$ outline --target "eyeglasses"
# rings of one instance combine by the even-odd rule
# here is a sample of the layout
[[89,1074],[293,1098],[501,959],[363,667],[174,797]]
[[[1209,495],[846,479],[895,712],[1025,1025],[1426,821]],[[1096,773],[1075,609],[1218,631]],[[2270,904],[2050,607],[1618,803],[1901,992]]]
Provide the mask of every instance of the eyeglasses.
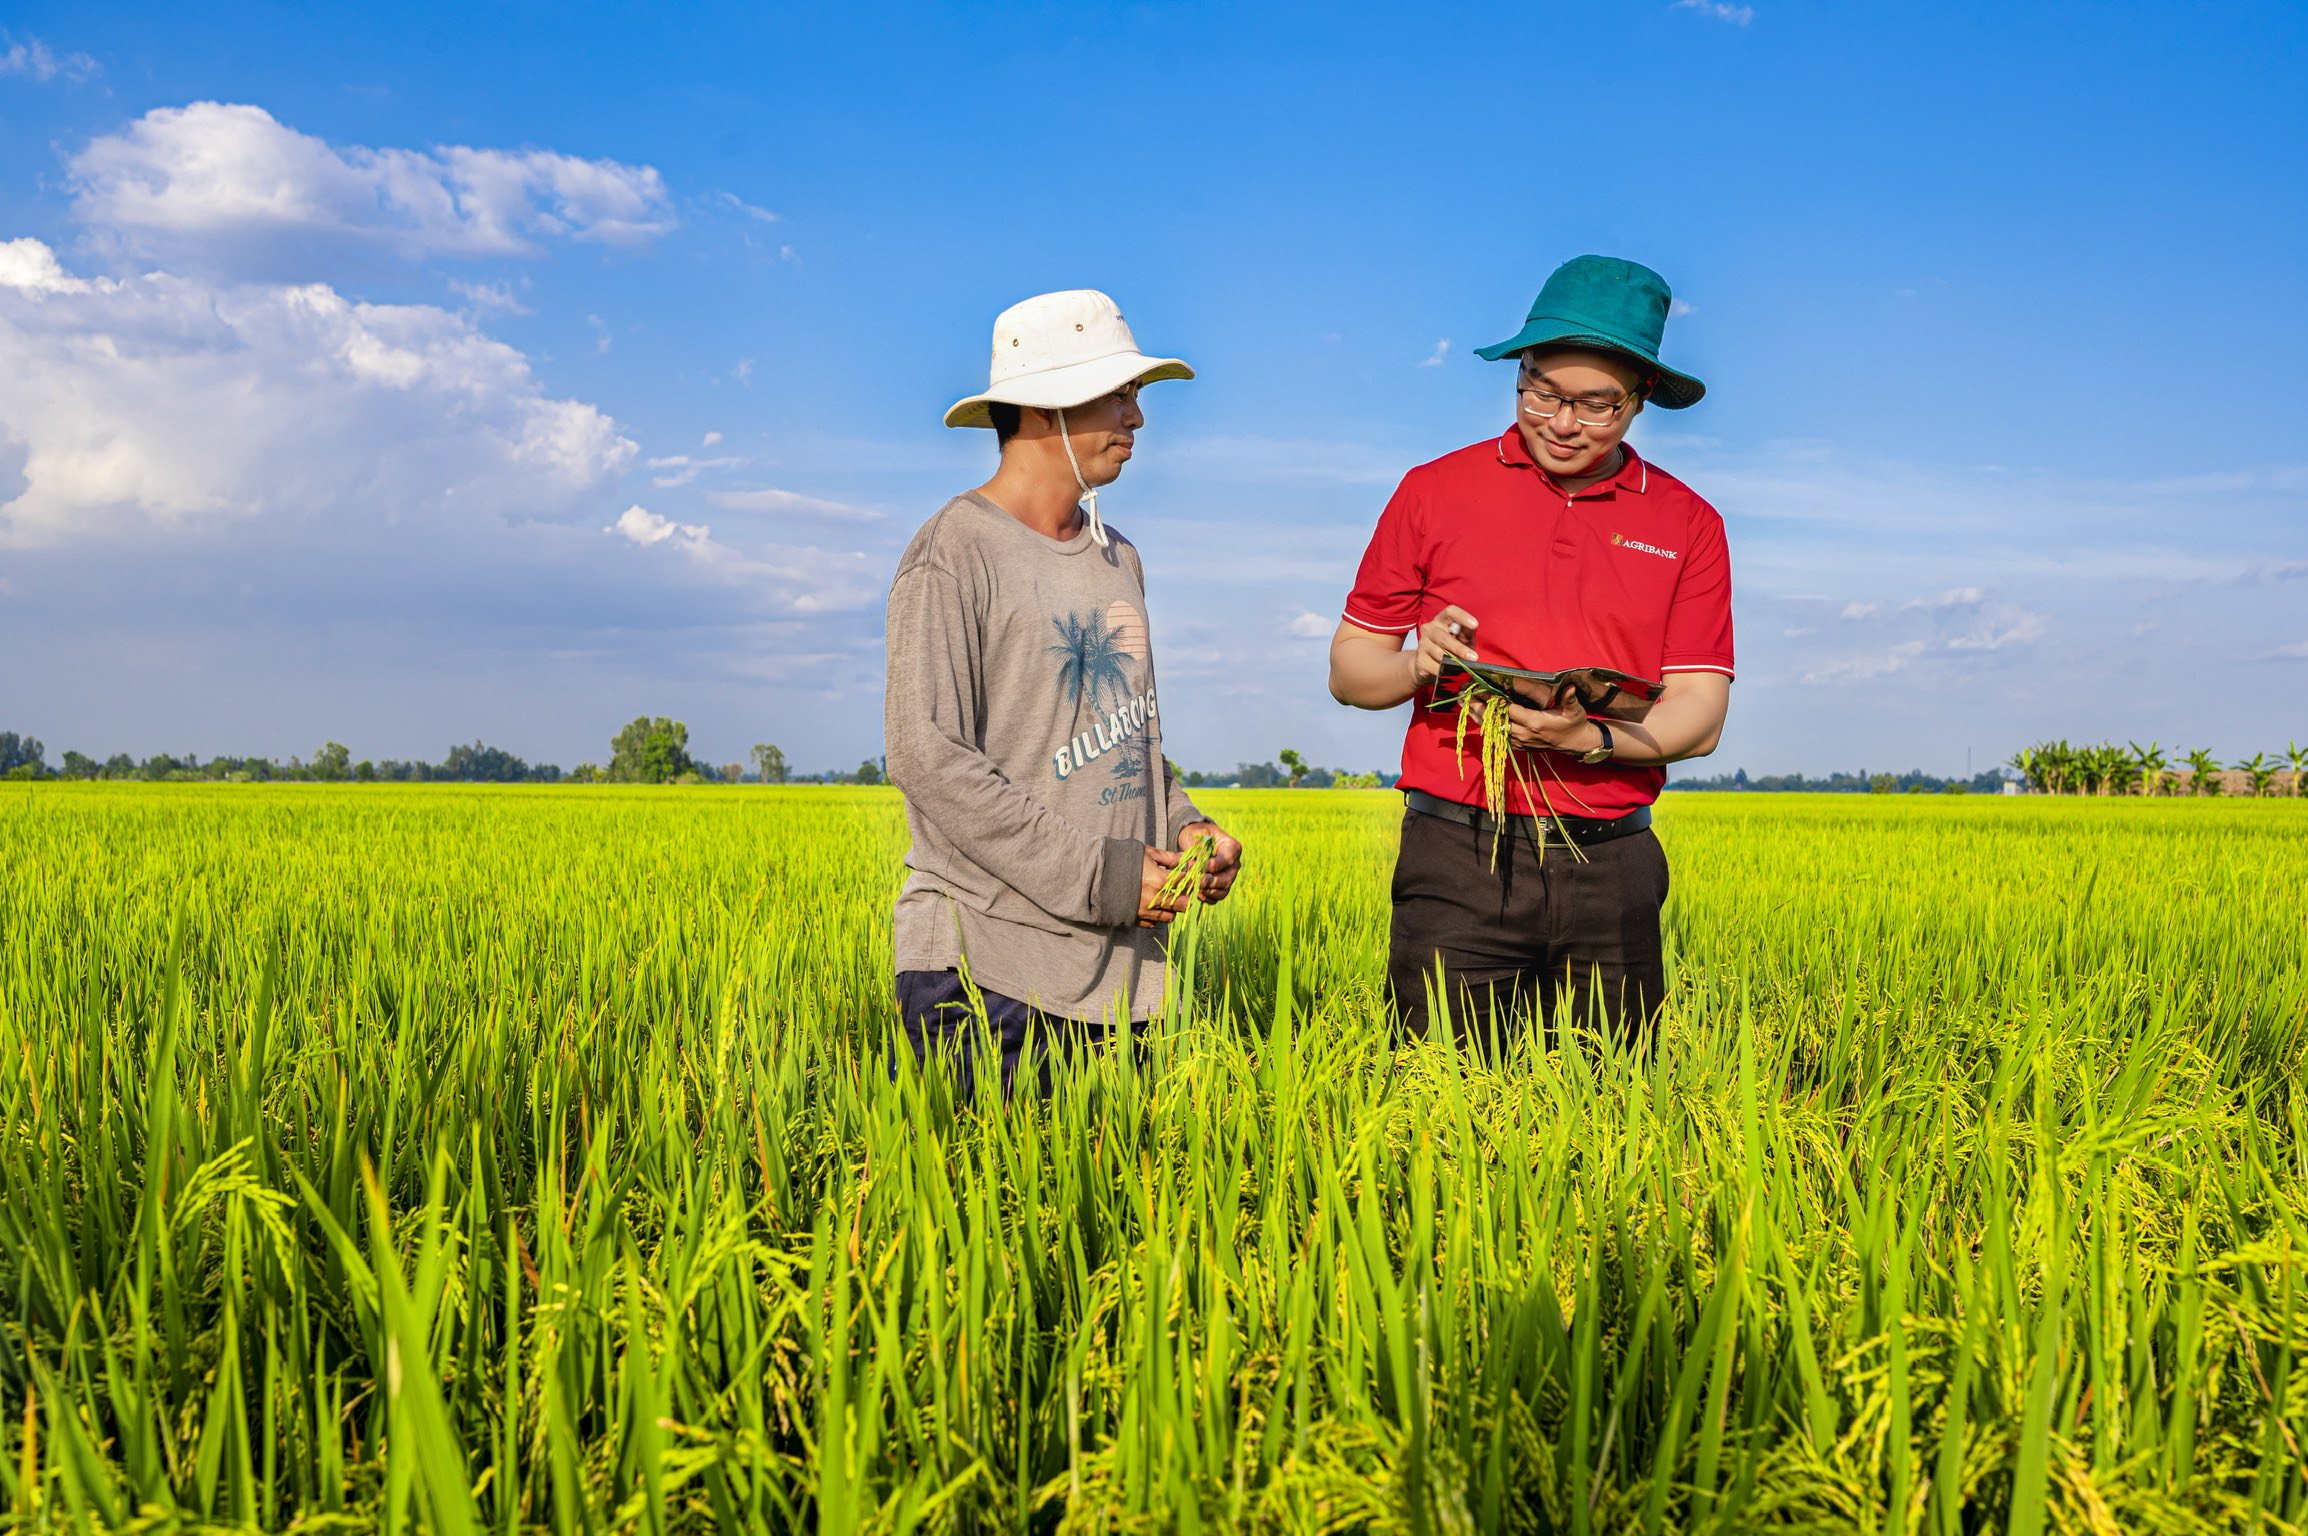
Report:
[[1567,397],[1542,388],[1526,374],[1518,379],[1518,390],[1528,403],[1526,407],[1536,416],[1551,420],[1566,403],[1572,407],[1574,419],[1578,424],[1593,427],[1607,426],[1615,422],[1623,412],[1642,398],[1639,394],[1630,394],[1612,401],[1588,397]]

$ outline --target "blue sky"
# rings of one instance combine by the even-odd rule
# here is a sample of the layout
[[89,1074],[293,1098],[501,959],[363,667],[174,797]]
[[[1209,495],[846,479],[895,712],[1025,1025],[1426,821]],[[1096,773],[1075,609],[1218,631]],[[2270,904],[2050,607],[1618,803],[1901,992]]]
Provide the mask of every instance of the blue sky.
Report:
[[938,426],[942,406],[979,386],[992,315],[1031,291],[1092,285],[1116,294],[1148,349],[1190,358],[1200,379],[1150,388],[1139,459],[1101,505],[1145,552],[1169,746],[1185,764],[1223,768],[1291,746],[1337,766],[1393,766],[1402,720],[1339,709],[1323,690],[1324,642],[1376,514],[1402,470],[1504,426],[1510,373],[1469,354],[1514,329],[1550,267],[1586,250],[1642,259],[1680,295],[1666,354],[1711,385],[1699,408],[1645,417],[1635,441],[1725,512],[1735,559],[1741,676],[1715,769],[1982,768],[2041,736],[2152,738],[2239,756],[2308,736],[2308,296],[2308,13],[2289,5],[2143,7],[1753,5],[774,8],[114,6],[12,4],[0,40],[0,724],[79,751],[305,753],[332,737],[362,756],[428,756],[474,737],[569,766],[638,712],[677,714],[715,761],[775,740],[801,769],[847,766],[879,749],[881,593],[910,530],[989,469],[991,439]]

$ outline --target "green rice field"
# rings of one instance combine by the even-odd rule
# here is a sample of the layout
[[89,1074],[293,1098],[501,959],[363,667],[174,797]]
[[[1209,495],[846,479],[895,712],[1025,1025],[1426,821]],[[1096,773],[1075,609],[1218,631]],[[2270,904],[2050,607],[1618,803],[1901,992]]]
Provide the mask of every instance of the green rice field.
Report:
[[1204,802],[1249,849],[1235,899],[1191,915],[1178,939],[1180,993],[1142,1060],[1114,1054],[1061,1074],[1053,1096],[955,1106],[943,1078],[890,1070],[889,908],[906,839],[889,790],[40,785],[0,793],[0,1518],[9,1530],[626,1531],[2302,1531],[2308,1509],[2308,801],[1669,795],[1673,1000],[1654,1051],[1632,1057],[1573,1031],[1496,1069],[1388,1040],[1379,999],[1397,796],[1367,791],[1220,792]]

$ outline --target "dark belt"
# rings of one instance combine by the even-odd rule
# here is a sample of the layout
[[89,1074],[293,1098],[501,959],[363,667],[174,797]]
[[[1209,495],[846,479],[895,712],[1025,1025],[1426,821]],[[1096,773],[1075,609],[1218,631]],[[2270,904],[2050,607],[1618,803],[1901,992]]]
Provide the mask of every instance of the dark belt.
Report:
[[[1612,840],[1646,830],[1651,824],[1651,808],[1646,806],[1616,818],[1595,818],[1560,815],[1536,818],[1519,814],[1508,817],[1509,828],[1542,840],[1562,840],[1585,845]],[[1447,800],[1418,789],[1407,789],[1404,794],[1409,810],[1463,824],[1483,834],[1492,834],[1495,821],[1487,809]]]

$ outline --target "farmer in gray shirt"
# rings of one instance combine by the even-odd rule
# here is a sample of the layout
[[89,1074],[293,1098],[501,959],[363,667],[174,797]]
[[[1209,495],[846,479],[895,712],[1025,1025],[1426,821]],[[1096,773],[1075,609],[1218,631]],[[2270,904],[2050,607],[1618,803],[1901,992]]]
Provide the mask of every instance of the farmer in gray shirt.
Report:
[[1139,1025],[1162,1006],[1165,927],[1188,900],[1160,894],[1183,849],[1207,833],[1215,844],[1197,891],[1205,902],[1224,899],[1240,865],[1241,845],[1200,814],[1173,778],[1164,754],[1142,571],[1136,548],[1101,522],[1096,497],[1131,457],[1143,383],[1194,376],[1183,361],[1143,356],[1111,298],[1084,289],[1029,298],[996,319],[990,388],[951,407],[947,425],[993,427],[1002,455],[993,479],[947,503],[915,536],[901,560],[888,601],[885,742],[890,779],[904,792],[912,845],[893,923],[898,1005],[915,1056],[952,1051],[960,1090],[970,1091],[968,1045],[975,1023],[964,975],[983,997],[1007,1090],[1023,1056],[1106,1039],[1116,1025]]

